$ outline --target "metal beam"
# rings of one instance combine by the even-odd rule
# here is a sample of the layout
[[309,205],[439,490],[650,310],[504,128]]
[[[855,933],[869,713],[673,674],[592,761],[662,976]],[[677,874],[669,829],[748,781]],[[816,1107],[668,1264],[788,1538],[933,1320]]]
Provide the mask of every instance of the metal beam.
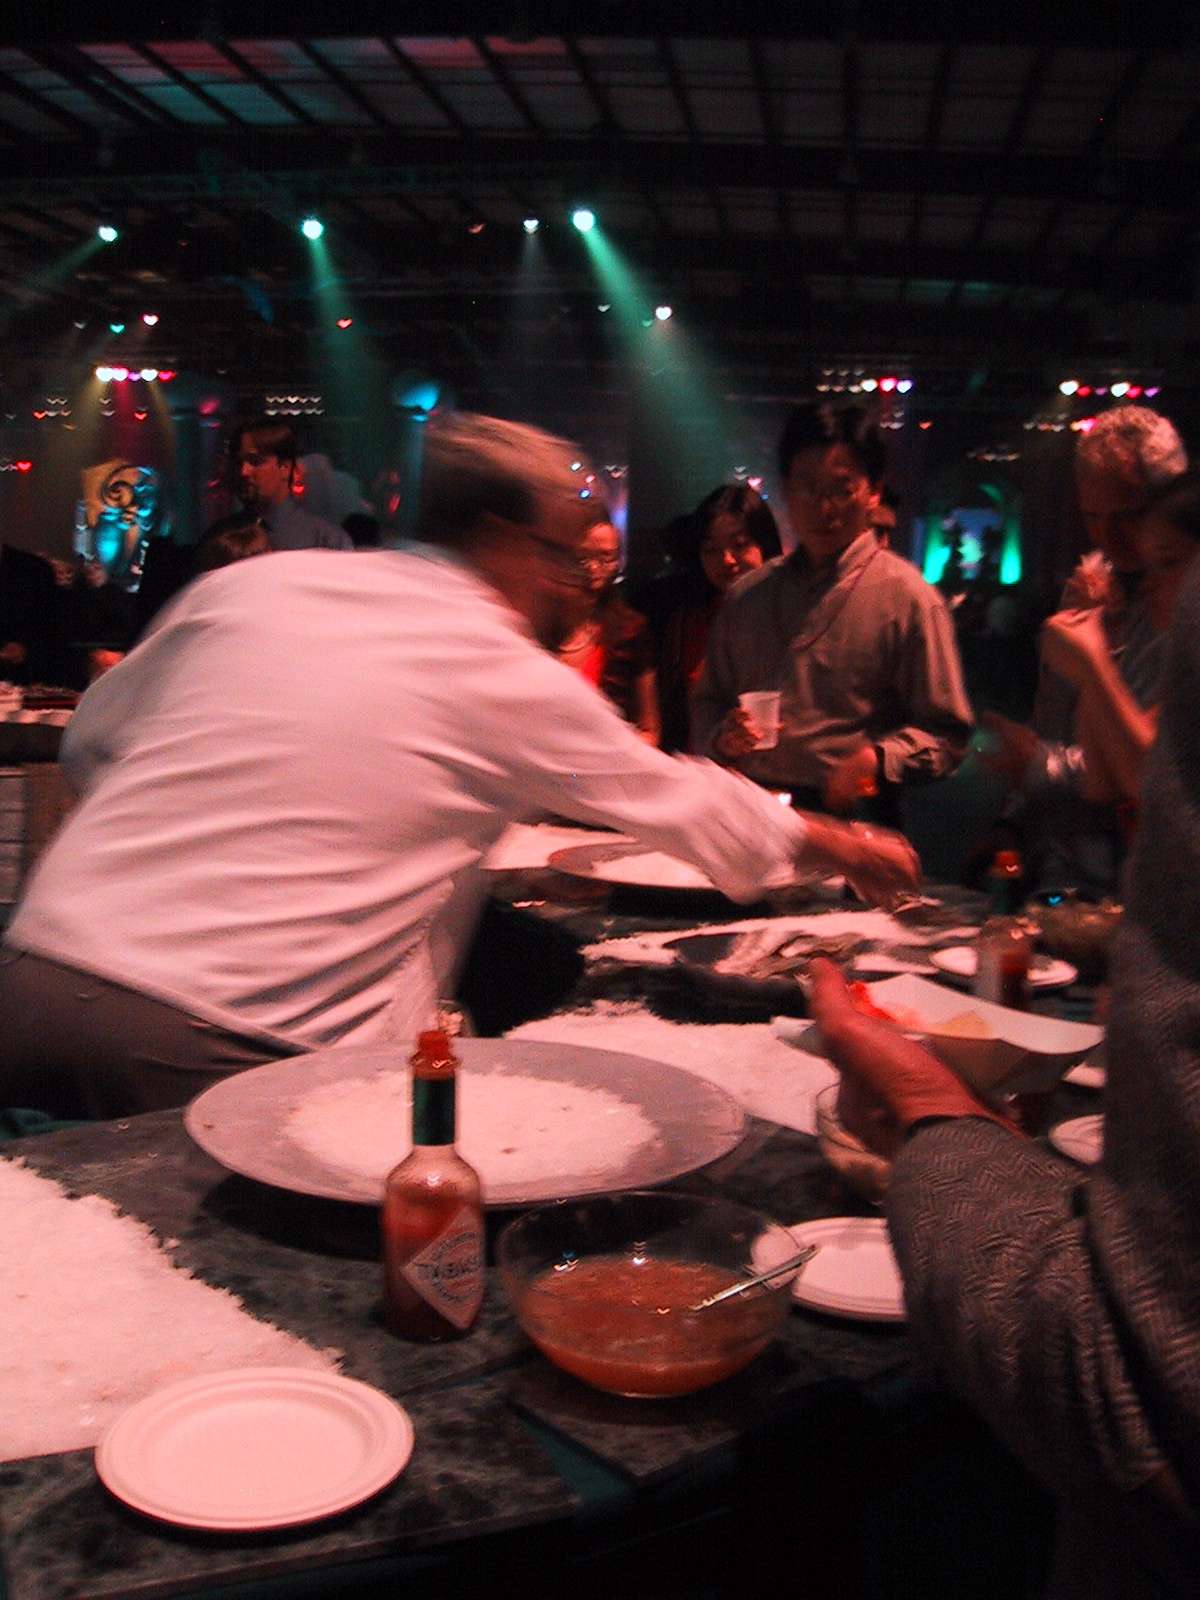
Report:
[[[81,152],[77,143],[42,140],[34,164],[25,152],[0,154],[0,197],[36,199],[42,203],[69,194],[101,204],[134,192],[146,204],[186,197],[200,189],[233,202],[245,198],[236,173],[254,171],[256,183],[282,181],[333,194],[398,193],[423,188],[548,180],[624,183],[642,194],[650,186],[666,192],[677,186],[821,189],[843,187],[845,152],[842,146],[777,145],[771,148],[714,142],[695,145],[598,137],[593,139],[423,138],[358,131],[366,159],[361,164],[328,165],[331,131],[316,134],[257,129],[252,143],[211,131],[181,133],[160,127],[152,140],[112,140],[113,164],[103,171],[80,171]],[[861,188],[886,193],[1007,196],[1062,202],[1085,199],[1190,212],[1200,188],[1200,160],[1181,157],[1169,164],[1154,158],[1107,158],[1093,165],[1068,155],[860,148],[853,153]],[[218,191],[196,173],[201,152],[225,151],[227,187]]]

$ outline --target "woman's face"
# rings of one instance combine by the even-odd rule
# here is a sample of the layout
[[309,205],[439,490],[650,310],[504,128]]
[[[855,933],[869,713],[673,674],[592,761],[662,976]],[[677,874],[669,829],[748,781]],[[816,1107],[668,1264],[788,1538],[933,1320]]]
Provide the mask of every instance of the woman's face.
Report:
[[1148,578],[1155,576],[1165,576],[1185,570],[1200,547],[1195,540],[1185,533],[1169,518],[1151,512],[1137,522],[1134,536],[1138,556]]
[[600,523],[592,527],[586,535],[580,548],[580,561],[586,572],[586,591],[593,596],[599,596],[615,579],[620,568],[620,538],[615,528],[609,523]]
[[762,551],[749,535],[741,518],[732,513],[724,512],[715,517],[702,538],[699,550],[701,565],[705,575],[714,588],[723,594],[741,577],[763,565]]

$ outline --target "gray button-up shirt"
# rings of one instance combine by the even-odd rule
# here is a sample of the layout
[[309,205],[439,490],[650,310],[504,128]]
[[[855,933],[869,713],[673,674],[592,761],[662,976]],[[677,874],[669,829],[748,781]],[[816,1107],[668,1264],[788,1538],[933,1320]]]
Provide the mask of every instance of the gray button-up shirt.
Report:
[[962,759],[973,724],[951,620],[942,599],[909,562],[881,547],[869,530],[850,543],[832,568],[816,571],[800,549],[743,578],[728,596],[717,614],[692,704],[692,743],[697,755],[714,755],[713,738],[742,691],[781,689],[781,733],[776,749],[751,754],[737,765],[753,779],[772,786],[823,788],[833,768],[865,742],[880,747],[885,780],[895,783],[939,777],[952,772]]

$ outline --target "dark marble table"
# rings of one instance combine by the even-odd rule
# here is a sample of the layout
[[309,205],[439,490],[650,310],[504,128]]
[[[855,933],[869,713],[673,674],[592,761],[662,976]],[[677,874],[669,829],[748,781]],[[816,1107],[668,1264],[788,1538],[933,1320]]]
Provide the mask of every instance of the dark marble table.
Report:
[[[718,1463],[724,1473],[752,1437],[820,1408],[833,1394],[890,1379],[904,1367],[908,1344],[902,1328],[857,1326],[796,1311],[779,1342],[747,1372],[707,1393],[679,1401],[640,1404],[603,1397],[552,1369],[524,1339],[493,1277],[480,1323],[467,1339],[444,1346],[414,1346],[389,1336],[378,1320],[377,1225],[372,1209],[298,1197],[230,1175],[190,1142],[175,1111],[22,1139],[6,1149],[74,1193],[101,1194],[170,1241],[172,1257],[203,1280],[238,1293],[249,1311],[315,1344],[345,1351],[344,1370],[399,1398],[414,1418],[418,1443],[406,1473],[369,1505],[316,1528],[238,1539],[200,1535],[159,1525],[113,1501],[95,1477],[89,1450],[0,1466],[0,1536],[9,1600],[159,1596],[330,1571],[367,1571],[360,1564],[452,1551],[521,1528],[578,1546],[579,1531],[605,1496],[627,1514],[644,1493],[697,1482]],[[844,1212],[848,1204],[804,1136],[757,1122],[740,1148],[692,1183],[758,1202],[782,1220]]]
[[[418,1443],[404,1475],[366,1506],[308,1529],[236,1539],[156,1525],[113,1500],[96,1480],[90,1450],[0,1465],[0,1543],[8,1600],[150,1600],[172,1594],[434,1599],[498,1587],[563,1600],[736,1597],[770,1589],[813,1541],[838,1553],[839,1593],[878,1600],[982,1593],[1035,1593],[1048,1539],[1047,1501],[971,1416],[917,1377],[904,1328],[854,1323],[795,1309],[780,1339],[748,1370],[716,1388],[683,1400],[637,1403],[604,1396],[556,1371],[524,1339],[493,1276],[479,1323],[467,1339],[445,1346],[414,1346],[391,1337],[378,1321],[378,1227],[373,1209],[295,1196],[229,1174],[191,1143],[176,1111],[22,1138],[3,1148],[75,1193],[98,1193],[148,1224],[180,1264],[205,1281],[237,1293],[249,1311],[316,1345],[344,1351],[343,1370],[398,1398],[412,1414]],[[745,1200],[785,1223],[867,1210],[824,1165],[812,1137],[755,1121],[741,1146],[687,1184]],[[715,896],[651,901],[622,893],[548,911],[581,940],[748,915]],[[584,976],[574,1000],[629,994],[680,1020],[752,1020],[673,973],[598,963]]]

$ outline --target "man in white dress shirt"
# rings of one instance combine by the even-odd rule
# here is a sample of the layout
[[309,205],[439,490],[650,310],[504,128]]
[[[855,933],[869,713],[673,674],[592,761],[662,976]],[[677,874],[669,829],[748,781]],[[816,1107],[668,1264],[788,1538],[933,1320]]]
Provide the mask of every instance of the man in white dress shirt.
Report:
[[884,898],[916,881],[917,859],[899,836],[787,812],[755,784],[706,762],[676,760],[648,747],[594,688],[548,653],[576,623],[584,579],[579,550],[589,522],[570,446],[533,429],[485,418],[453,418],[429,430],[416,545],[337,561],[308,550],[240,563],[202,577],[168,607],[144,641],[85,696],[64,741],[63,761],[82,798],[39,864],[0,950],[0,1104],[79,1105],[100,1115],[183,1102],[218,1075],[267,1059],[342,1042],[408,1041],[452,986],[487,892],[480,861],[510,820],[543,810],[622,831],[696,865],[733,899],[751,900],[798,868],[843,871],[868,895]]

